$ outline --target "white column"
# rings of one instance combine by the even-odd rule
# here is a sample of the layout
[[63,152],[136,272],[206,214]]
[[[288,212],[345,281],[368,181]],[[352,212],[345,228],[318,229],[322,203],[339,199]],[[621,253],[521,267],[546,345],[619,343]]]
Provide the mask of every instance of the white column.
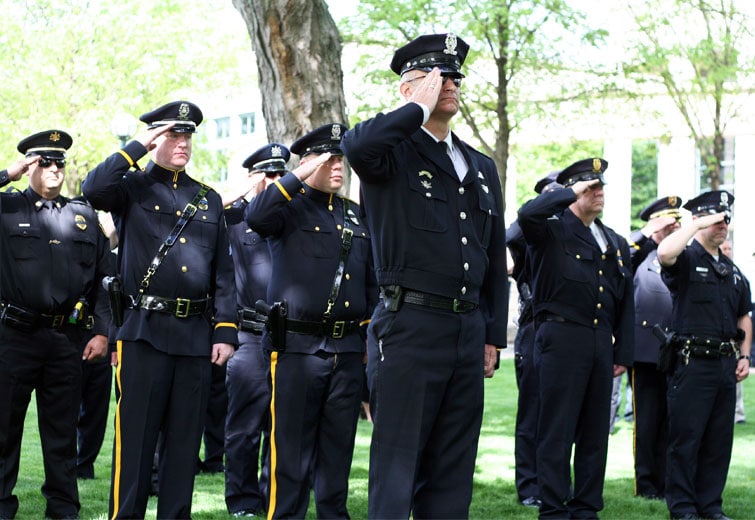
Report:
[[621,235],[627,237],[630,231],[631,193],[632,161],[632,139],[627,136],[609,136],[604,142],[604,151],[603,156],[608,162],[608,169],[604,175],[607,183],[605,187],[605,208],[603,214],[602,221]]
[[658,153],[658,193],[657,197],[675,195],[682,198],[684,203],[697,195],[698,186],[695,147],[694,142],[691,138],[684,136],[674,136],[668,143],[660,142]]
[[734,261],[749,279],[751,283],[755,283],[755,241],[755,234],[752,229],[752,224],[755,220],[755,201],[753,197],[755,190],[755,177],[752,170],[755,159],[755,135],[741,135],[735,137],[735,159],[734,163],[735,173],[733,214],[730,229],[732,235]]

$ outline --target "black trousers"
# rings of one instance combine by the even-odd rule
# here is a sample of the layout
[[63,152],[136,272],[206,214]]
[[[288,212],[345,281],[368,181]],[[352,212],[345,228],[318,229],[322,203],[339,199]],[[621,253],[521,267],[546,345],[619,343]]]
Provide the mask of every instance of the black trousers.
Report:
[[[613,354],[611,332],[568,323],[544,322],[537,327],[536,344],[540,357],[540,413],[538,423],[537,468],[542,504],[540,511],[540,518],[593,518],[603,507],[602,495],[605,475],[609,429],[610,405],[613,376]],[[569,477],[572,446],[574,446],[574,480],[573,497],[569,499]]]
[[478,310],[459,314],[404,303],[397,312],[390,312],[378,304],[368,329],[368,370],[373,428],[371,448],[368,504],[369,518],[408,518],[412,512],[415,518],[468,518],[472,494],[473,477],[483,410],[484,384],[483,376],[485,329],[482,313]]
[[[91,362],[81,361],[82,376],[81,394],[77,430],[78,451],[77,456],[77,475],[81,478],[94,478],[94,464],[102,446],[108,422],[108,415],[113,381],[110,354],[103,359]],[[83,334],[80,343],[80,352],[82,353],[87,343],[91,337],[91,333]]]
[[62,331],[42,328],[27,334],[0,323],[0,518],[13,518],[18,510],[18,499],[13,493],[17,480],[24,422],[32,391],[36,397],[39,433],[44,463],[45,479],[41,492],[47,501],[45,516],[56,517],[76,515],[80,508],[76,474],[76,429],[81,380],[81,361],[78,344]]
[[201,469],[211,472],[221,472],[224,468],[224,450],[225,426],[228,403],[228,395],[226,387],[226,365],[220,366],[211,363],[211,383],[203,435],[204,443],[204,460],[200,464]]
[[317,518],[348,518],[347,503],[348,485],[361,397],[362,379],[364,375],[361,353],[323,354],[325,355],[284,352],[271,352],[271,377],[272,385],[270,450],[271,458],[270,494],[268,518],[304,518],[308,507],[310,489],[314,489]]
[[537,481],[536,458],[537,423],[539,411],[539,390],[538,357],[534,347],[535,335],[534,322],[520,325],[514,342],[515,352],[515,367],[518,395],[515,434],[515,480],[518,497],[520,501],[530,497],[539,497],[539,490]]
[[736,399],[736,378],[735,373],[737,361],[734,356],[726,356],[716,359],[690,358],[687,365],[680,358],[669,381],[668,400],[669,425],[668,450],[666,477],[666,501],[671,516],[694,514],[707,518],[722,512],[722,494],[725,486],[732,450],[734,426],[734,410]]
[[115,431],[109,518],[144,518],[150,486],[152,467],[158,436],[162,429],[163,438],[159,458],[159,478],[160,486],[156,518],[190,518],[191,505],[197,456],[201,442],[210,383],[211,364],[208,357],[175,356],[164,353],[141,341],[118,341],[118,362],[116,378],[120,393],[115,419]]
[[271,392],[269,378],[270,363],[261,346],[261,337],[247,332],[239,332],[239,347],[235,354],[228,362],[226,384],[228,392],[228,411],[226,419],[225,436],[226,465],[225,478],[225,499],[229,513],[241,511],[262,511],[267,509],[267,480],[269,476],[269,464],[263,464],[262,476],[260,473],[260,459],[268,461],[269,412]]
[[666,452],[668,441],[668,420],[666,396],[667,392],[666,374],[658,371],[654,363],[634,362],[632,374],[632,383],[635,441],[634,445],[635,495],[664,497],[665,488]]

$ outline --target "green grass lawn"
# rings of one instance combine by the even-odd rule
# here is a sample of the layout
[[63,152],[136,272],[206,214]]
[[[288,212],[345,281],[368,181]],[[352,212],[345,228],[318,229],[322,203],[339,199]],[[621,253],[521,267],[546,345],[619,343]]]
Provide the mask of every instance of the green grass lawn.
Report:
[[[475,492],[470,514],[471,518],[521,519],[537,517],[537,511],[518,505],[514,484],[514,423],[517,393],[512,359],[503,359],[501,368],[493,379],[486,381],[486,404],[475,477]],[[669,518],[665,503],[633,498],[632,424],[618,419],[617,430],[610,438],[608,461],[604,498],[606,506],[601,515],[604,519]],[[752,375],[745,382],[745,401],[749,416],[747,424],[736,425],[734,448],[724,500],[724,511],[734,519],[755,519],[755,419],[755,381]],[[40,490],[44,476],[36,422],[36,411],[32,404],[27,416],[19,480],[15,491],[20,501],[18,519],[38,519],[43,517],[45,506]],[[107,517],[110,465],[113,431],[109,428],[103,450],[96,464],[96,479],[79,483],[82,519],[103,519]],[[369,440],[372,426],[365,421],[360,421],[350,481],[349,510],[353,519],[366,519]],[[197,476],[193,504],[193,518],[198,519],[229,519],[224,502],[224,480],[221,474],[207,475]],[[156,500],[151,498],[146,518],[155,518]],[[311,507],[307,518],[316,518]]]

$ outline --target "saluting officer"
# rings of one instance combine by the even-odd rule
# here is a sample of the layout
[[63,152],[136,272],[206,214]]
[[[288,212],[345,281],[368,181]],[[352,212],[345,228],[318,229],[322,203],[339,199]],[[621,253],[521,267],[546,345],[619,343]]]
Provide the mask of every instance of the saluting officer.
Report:
[[666,477],[666,500],[671,518],[727,519],[722,509],[722,495],[725,485],[732,451],[736,384],[748,376],[752,333],[752,325],[749,313],[752,308],[749,285],[738,268],[720,249],[727,236],[734,196],[724,190],[713,190],[697,196],[683,206],[693,213],[693,219],[662,241],[657,250],[658,258],[662,266],[662,276],[671,293],[673,302],[672,329],[678,336],[676,362],[670,377],[668,395],[669,431]]
[[451,120],[458,112],[463,74],[460,69],[470,47],[462,39],[451,33],[420,36],[396,51],[390,67],[400,78],[398,88],[404,104],[399,108],[361,123],[345,135],[343,146],[351,165],[360,177],[366,217],[373,233],[377,276],[384,304],[377,307],[369,332],[368,374],[372,415],[374,423],[370,460],[369,517],[387,518],[428,517],[467,517],[471,501],[473,477],[483,406],[484,375],[493,376],[498,349],[506,346],[508,288],[503,207],[500,185],[494,161],[460,140],[450,129]]
[[[515,433],[515,483],[519,500],[523,506],[539,508],[540,504],[539,490],[537,482],[536,459],[537,421],[539,412],[538,354],[534,348],[535,338],[534,318],[532,310],[532,277],[530,259],[527,253],[527,245],[518,222],[515,221],[506,232],[506,242],[513,261],[512,276],[517,284],[519,304],[518,330],[514,341],[515,357],[515,368],[518,393]],[[555,171],[540,179],[533,189],[538,195],[562,188],[556,181],[559,172]]]
[[365,344],[364,327],[377,301],[377,294],[368,227],[359,215],[359,205],[336,194],[343,183],[343,160],[340,142],[346,127],[341,124],[327,124],[312,131],[291,144],[291,151],[301,156],[301,164],[254,198],[245,211],[245,219],[252,229],[269,239],[273,266],[267,294],[269,303],[287,302],[284,340],[265,331],[262,344],[269,353],[272,387],[271,418],[271,470],[268,518],[302,518],[306,515],[311,485],[314,489],[317,518],[348,518],[347,502],[349,477],[361,398]]
[[658,370],[660,340],[653,333],[653,327],[657,324],[664,328],[671,326],[672,301],[670,293],[661,278],[661,267],[658,261],[656,248],[664,238],[679,228],[682,216],[679,209],[683,200],[676,196],[661,197],[643,209],[639,217],[648,224],[630,235],[630,252],[634,274],[635,332],[634,361],[631,380],[633,396],[635,442],[634,443],[635,495],[650,499],[660,499],[664,497],[667,440],[668,436],[666,399],[667,391],[666,374]]
[[[528,245],[533,269],[533,308],[536,330],[536,348],[539,354],[540,407],[536,464],[541,497],[540,518],[595,517],[603,507],[602,491],[605,477],[612,380],[632,363],[634,310],[629,252],[627,241],[597,219],[604,207],[603,174],[607,166],[606,160],[595,158],[578,161],[561,172],[556,180],[567,189],[546,193],[522,206],[519,211],[519,222]],[[574,443],[574,497],[568,500],[571,450]]]
[[[203,117],[199,107],[187,101],[175,101],[140,116],[149,129],[92,170],[83,183],[83,192],[96,208],[112,212],[118,233],[118,265],[127,307],[117,334],[118,368],[116,374],[120,395],[116,412],[115,443],[110,503],[110,518],[144,518],[149,491],[151,468],[159,431],[163,436],[159,464],[160,489],[157,510],[158,518],[186,518],[190,516],[194,476],[208,398],[212,362],[221,366],[233,353],[237,338],[234,270],[220,195],[193,179],[184,171],[192,152],[192,137]],[[151,158],[143,172],[136,163],[151,150]]]
[[[17,480],[24,422],[31,394],[35,392],[45,475],[42,492],[47,501],[45,516],[51,518],[77,518],[80,507],[76,476],[76,430],[81,388],[81,360],[96,361],[107,354],[107,334],[110,318],[106,296],[98,297],[101,279],[113,270],[106,238],[99,226],[96,211],[81,198],[71,199],[60,195],[65,176],[66,152],[73,143],[67,132],[52,129],[34,134],[18,142],[17,150],[25,156],[0,174],[0,187],[19,179],[28,171],[29,187],[22,192],[0,193],[0,308],[0,438],[0,518],[13,518],[18,510],[18,498],[12,494]],[[81,353],[80,342],[84,333],[92,333]]]
[[[242,216],[249,203],[246,197],[250,193],[255,197],[287,171],[286,164],[291,156],[288,148],[281,143],[270,143],[261,147],[244,160],[242,166],[248,170],[248,176],[237,199],[225,211],[236,274],[237,303],[240,310],[239,331],[239,347],[233,358],[228,362],[226,383],[229,397],[225,441],[226,460],[225,481],[225,500],[229,512],[238,516],[258,516],[267,509],[267,487],[269,476],[269,409],[270,403],[269,360],[264,354],[261,342],[264,320],[255,310],[255,301],[267,298],[267,288],[272,272],[272,264],[267,240],[247,226]],[[261,455],[263,462],[261,473],[259,463]]]

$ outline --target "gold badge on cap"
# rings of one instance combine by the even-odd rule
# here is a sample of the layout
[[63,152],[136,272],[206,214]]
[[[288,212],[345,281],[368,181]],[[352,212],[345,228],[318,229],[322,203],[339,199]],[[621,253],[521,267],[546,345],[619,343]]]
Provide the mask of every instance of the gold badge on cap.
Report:
[[208,202],[206,198],[202,198],[199,202],[197,206],[199,210],[206,211],[208,210]]
[[190,108],[188,104],[186,103],[181,103],[178,110],[178,116],[180,119],[184,119],[184,120],[189,118]]
[[728,205],[728,193],[724,191],[722,193],[721,191],[720,198],[721,204],[726,205]]
[[601,170],[602,165],[600,159],[598,158],[594,158],[593,161],[593,173],[599,173]]
[[49,135],[51,136],[49,137],[50,141],[55,142],[59,141],[61,138],[61,134],[56,131],[55,131]]
[[280,146],[273,146],[271,149],[271,156],[274,157],[282,157],[282,150]]
[[84,216],[80,214],[76,214],[74,218],[74,220],[76,227],[82,230],[82,231],[87,229],[87,222]]
[[450,55],[457,55],[457,36],[453,33],[448,33],[446,36],[445,43],[446,47],[443,52]]
[[676,208],[678,204],[678,200],[677,196],[673,196],[673,195],[668,197],[668,205],[674,208]]

